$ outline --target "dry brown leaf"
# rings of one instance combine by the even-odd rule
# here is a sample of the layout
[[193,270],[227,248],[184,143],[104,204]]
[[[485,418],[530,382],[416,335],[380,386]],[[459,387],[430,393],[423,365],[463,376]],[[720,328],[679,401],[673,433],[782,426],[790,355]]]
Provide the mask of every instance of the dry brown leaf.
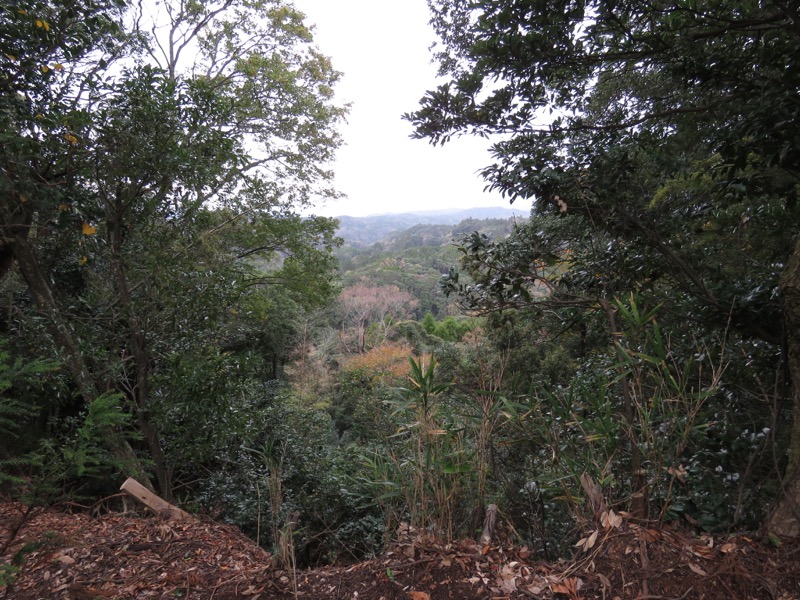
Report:
[[703,576],[707,576],[707,572],[700,567],[692,563],[688,563],[689,568],[694,572],[699,575]]
[[579,600],[578,591],[581,583],[578,578],[567,578],[558,583],[551,583],[550,588],[553,593],[558,593],[568,595],[571,600]]
[[430,600],[430,596],[429,594],[425,592],[411,591],[412,592],[408,592],[411,599],[414,600]]
[[661,532],[657,530],[653,529],[644,529],[643,531],[645,540],[648,542],[653,542],[661,538]]
[[668,474],[677,479],[681,483],[685,483],[685,479],[688,473],[683,465],[679,465],[677,468],[671,467],[665,468]]
[[736,545],[733,543],[729,542],[720,547],[720,551],[723,553],[730,553],[736,550]]
[[516,591],[516,586],[515,575],[513,569],[510,565],[506,565],[501,570],[497,578],[497,583],[503,593],[509,594]]
[[595,544],[598,536],[599,531],[595,530],[589,537],[584,547],[584,551],[585,550],[591,549]]
[[538,586],[530,586],[526,589],[531,593],[537,595],[538,595],[542,594],[543,588]]
[[513,563],[503,566],[499,573],[499,576],[505,579],[509,578],[513,579],[516,575],[513,568],[514,564]]
[[616,513],[611,509],[607,510],[609,511],[604,511],[601,517],[601,522],[605,529],[607,530],[611,528],[618,528],[622,525],[623,521],[622,516]]
[[574,546],[581,548],[581,552],[586,552],[594,546],[596,542],[598,534],[596,529],[591,535],[585,538],[580,539]]

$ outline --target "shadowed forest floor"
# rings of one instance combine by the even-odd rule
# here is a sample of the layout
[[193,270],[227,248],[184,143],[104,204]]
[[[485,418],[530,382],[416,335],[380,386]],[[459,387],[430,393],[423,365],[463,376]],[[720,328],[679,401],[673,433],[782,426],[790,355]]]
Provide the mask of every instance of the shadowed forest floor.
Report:
[[[66,598],[84,600],[99,598],[148,598],[247,599],[284,598],[369,600],[508,599],[634,599],[743,598],[785,600],[800,598],[800,542],[785,541],[776,547],[753,536],[698,536],[680,531],[651,528],[628,521],[588,531],[583,546],[571,561],[543,562],[525,547],[497,545],[482,547],[469,539],[448,545],[413,535],[395,543],[383,556],[357,564],[302,570],[292,576],[291,570],[274,566],[273,558],[232,527],[201,519],[171,522],[160,516],[140,517],[115,513],[94,516],[52,508],[33,516],[0,559],[0,582],[3,576],[3,564],[19,567],[10,584],[0,588],[0,598]],[[6,540],[23,507],[6,502],[0,506],[0,541]]]

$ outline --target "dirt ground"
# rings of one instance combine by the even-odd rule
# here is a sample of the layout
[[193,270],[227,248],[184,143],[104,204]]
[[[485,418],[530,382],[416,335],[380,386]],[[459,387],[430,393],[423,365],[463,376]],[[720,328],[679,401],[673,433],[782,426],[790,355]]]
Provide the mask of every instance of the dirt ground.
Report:
[[[293,573],[234,528],[207,520],[170,521],[164,516],[135,516],[112,513],[93,516],[56,507],[39,512],[24,526],[0,559],[0,598],[88,600],[98,598],[280,599],[284,598],[368,600],[511,599],[640,599],[735,598],[784,600],[800,598],[800,542],[784,540],[780,545],[745,535],[719,537],[648,527],[612,513],[601,515],[595,528],[587,532],[571,561],[543,562],[525,547],[495,545],[482,547],[470,539],[448,545],[407,533],[380,558],[348,566],[316,568]],[[21,515],[22,506],[0,502],[0,548]]]

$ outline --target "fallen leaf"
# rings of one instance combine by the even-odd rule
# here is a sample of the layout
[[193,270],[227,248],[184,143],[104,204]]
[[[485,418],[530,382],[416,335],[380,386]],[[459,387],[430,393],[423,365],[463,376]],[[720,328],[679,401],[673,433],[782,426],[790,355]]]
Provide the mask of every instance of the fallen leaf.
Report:
[[425,592],[412,591],[408,593],[412,600],[430,600],[430,598],[429,594]]
[[578,591],[580,584],[580,580],[577,578],[569,578],[563,580],[559,583],[551,583],[550,588],[553,593],[560,593],[569,596],[571,600],[579,600]]
[[502,572],[498,576],[497,583],[501,591],[506,594],[509,594],[517,590],[515,577],[513,571],[509,570],[507,572],[505,567]]
[[616,513],[611,509],[607,510],[609,511],[604,511],[602,516],[601,521],[605,529],[615,528],[619,528],[622,524],[623,520],[622,516]]
[[578,541],[574,546],[581,548],[582,551],[585,552],[592,548],[595,544],[599,533],[596,529],[591,535]]
[[606,588],[611,588],[611,583],[609,579],[604,575],[601,573],[597,573],[597,575],[601,582],[605,589]]
[[699,575],[703,576],[707,576],[707,572],[705,571],[700,567],[692,563],[688,563],[689,568],[694,572]]
[[727,554],[732,552],[736,549],[736,545],[732,543],[727,543],[720,547],[720,551]]
[[513,565],[509,564],[504,566],[500,571],[499,576],[505,579],[514,578],[515,574],[513,569]]
[[654,542],[661,538],[661,532],[657,530],[653,529],[644,529],[643,531],[646,542]]

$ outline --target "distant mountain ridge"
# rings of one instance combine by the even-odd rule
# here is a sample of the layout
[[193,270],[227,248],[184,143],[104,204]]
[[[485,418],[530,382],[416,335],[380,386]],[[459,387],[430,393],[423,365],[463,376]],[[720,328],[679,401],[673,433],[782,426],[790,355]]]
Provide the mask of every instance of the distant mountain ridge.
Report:
[[344,239],[346,244],[358,247],[368,246],[374,243],[385,239],[392,234],[406,230],[417,225],[456,225],[467,219],[508,219],[516,216],[525,219],[528,215],[523,211],[501,207],[482,207],[480,208],[437,210],[379,214],[362,217],[341,216],[336,217],[339,221],[338,235]]

